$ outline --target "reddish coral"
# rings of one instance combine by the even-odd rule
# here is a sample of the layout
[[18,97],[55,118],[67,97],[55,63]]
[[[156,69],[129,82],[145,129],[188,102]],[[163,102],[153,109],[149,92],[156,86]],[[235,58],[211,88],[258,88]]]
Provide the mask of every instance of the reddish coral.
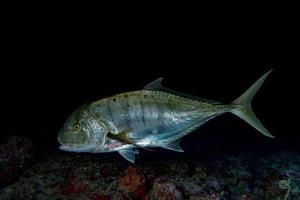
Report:
[[139,174],[139,170],[133,167],[128,167],[125,173],[125,176],[120,179],[119,184],[120,189],[127,194],[130,193],[134,196],[141,199],[145,196],[147,192],[146,189],[145,180],[144,176],[140,173]]

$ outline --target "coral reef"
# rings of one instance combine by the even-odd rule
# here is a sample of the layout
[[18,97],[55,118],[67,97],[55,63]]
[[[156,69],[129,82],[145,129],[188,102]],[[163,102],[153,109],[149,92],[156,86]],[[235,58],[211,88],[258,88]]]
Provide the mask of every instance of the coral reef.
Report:
[[[280,200],[295,200],[300,199],[300,153],[295,151],[281,151],[270,154],[257,155],[256,153],[230,154],[219,152],[210,153],[197,152],[196,156],[187,152],[184,157],[161,159],[154,162],[150,159],[131,164],[112,154],[104,156],[92,154],[55,153],[44,160],[39,160],[29,167],[28,163],[32,163],[33,158],[29,151],[30,142],[22,138],[10,140],[6,145],[16,145],[15,141],[23,141],[12,157],[7,156],[8,146],[2,145],[7,151],[1,150],[1,175],[6,173],[11,177],[20,176],[20,178],[13,178],[15,182],[1,180],[4,187],[0,191],[0,200],[21,199],[69,199],[114,200],[132,200],[136,199],[147,200],[203,200],[207,199],[216,200],[234,199],[247,200],[273,199]],[[27,170],[16,171],[14,167],[21,163],[27,165]],[[8,159],[10,162],[2,163],[2,159]],[[159,154],[159,152],[151,152],[151,154]]]

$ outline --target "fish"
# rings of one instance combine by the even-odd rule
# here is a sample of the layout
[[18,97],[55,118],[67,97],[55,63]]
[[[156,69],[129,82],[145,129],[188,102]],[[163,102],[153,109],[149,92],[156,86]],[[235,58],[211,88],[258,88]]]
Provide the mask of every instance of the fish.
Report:
[[229,104],[225,104],[218,102],[197,97],[170,89],[162,85],[163,78],[159,78],[150,83],[140,90],[121,93],[112,96],[88,103],[76,109],[66,120],[58,135],[59,148],[64,151],[77,152],[102,153],[117,152],[131,163],[135,162],[139,149],[152,150],[157,147],[180,152],[184,152],[180,145],[181,138],[195,130],[205,123],[212,119],[225,113],[231,113],[245,121],[264,135],[271,138],[275,138],[263,125],[255,115],[251,107],[252,100],[259,89],[272,70],[270,70],[258,79],[249,89],[236,99]]

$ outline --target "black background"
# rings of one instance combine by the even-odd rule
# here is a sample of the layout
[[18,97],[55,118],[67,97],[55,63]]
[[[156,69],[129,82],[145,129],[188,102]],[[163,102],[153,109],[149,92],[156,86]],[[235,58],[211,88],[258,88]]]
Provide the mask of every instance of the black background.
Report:
[[32,139],[36,147],[57,148],[57,134],[69,114],[76,108],[84,103],[120,92],[140,89],[145,85],[159,77],[165,77],[164,85],[170,88],[213,100],[229,103],[241,94],[262,75],[270,69],[274,69],[254,100],[253,107],[258,117],[272,134],[277,138],[273,140],[267,138],[236,117],[229,114],[214,119],[183,139],[184,148],[205,142],[212,143],[219,141],[230,143],[230,146],[256,145],[262,141],[270,144],[299,145],[299,133],[291,127],[298,124],[291,122],[297,118],[298,103],[296,96],[300,89],[297,84],[299,61],[296,27],[277,17],[260,19],[239,18],[239,16],[211,18],[186,18],[168,17],[160,19],[144,18],[133,16],[129,19],[119,18],[115,19],[98,17],[93,20],[88,17],[65,16],[60,18],[30,14],[16,17],[7,17],[2,39],[1,84],[2,117],[1,140],[10,135],[23,135]]

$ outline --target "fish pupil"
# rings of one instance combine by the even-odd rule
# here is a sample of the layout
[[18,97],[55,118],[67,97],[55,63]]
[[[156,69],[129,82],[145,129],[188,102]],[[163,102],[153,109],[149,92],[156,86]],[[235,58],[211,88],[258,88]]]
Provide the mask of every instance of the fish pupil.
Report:
[[80,128],[80,124],[79,123],[75,123],[73,126],[73,131],[78,131]]

